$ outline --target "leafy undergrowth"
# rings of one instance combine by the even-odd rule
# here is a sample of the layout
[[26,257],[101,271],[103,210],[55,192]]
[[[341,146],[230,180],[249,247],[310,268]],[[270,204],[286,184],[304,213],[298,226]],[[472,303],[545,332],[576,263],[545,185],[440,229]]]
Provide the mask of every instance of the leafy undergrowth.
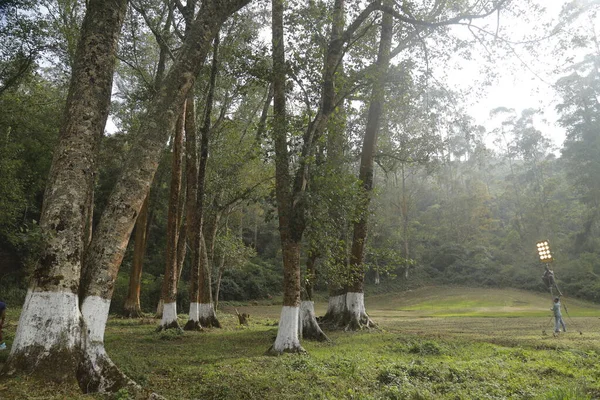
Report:
[[[354,333],[328,332],[331,343],[302,342],[309,354],[271,357],[264,354],[275,339],[277,306],[264,314],[261,306],[246,306],[251,315],[250,327],[240,327],[235,316],[229,313],[218,314],[224,328],[178,334],[171,332],[155,333],[156,321],[147,319],[143,321],[110,318],[106,334],[106,347],[113,360],[131,377],[144,386],[170,399],[595,399],[600,397],[600,316],[567,318],[567,326],[576,328],[565,334],[552,335],[552,324],[547,317],[433,317],[426,315],[419,317],[384,316],[390,312],[373,307],[373,314],[381,314],[380,329]],[[42,384],[32,377],[22,377],[0,380],[0,399],[100,399],[100,396],[82,395],[75,385]],[[115,398],[128,399],[127,393],[121,392]]]

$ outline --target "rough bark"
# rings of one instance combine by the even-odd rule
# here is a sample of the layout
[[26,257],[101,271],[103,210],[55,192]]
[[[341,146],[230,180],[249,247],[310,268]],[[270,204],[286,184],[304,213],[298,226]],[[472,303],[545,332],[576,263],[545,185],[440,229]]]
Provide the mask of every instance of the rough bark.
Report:
[[126,317],[133,318],[138,318],[142,316],[140,301],[141,280],[143,267],[143,260],[146,248],[147,230],[148,219],[149,195],[147,195],[135,225],[134,241],[134,251],[132,264],[129,281],[128,292],[124,307],[124,313]]
[[216,284],[214,301],[215,307],[215,311],[218,310],[219,302],[220,289],[221,285],[222,277],[224,271],[225,261],[225,253],[221,251],[220,257],[217,280]]
[[[182,171],[183,147],[183,122],[184,111],[177,122],[175,132],[173,138],[172,163],[169,202],[168,206],[167,229],[166,263],[165,272],[162,284],[161,297],[165,305],[170,304],[176,305],[177,295],[178,267],[177,258],[177,248],[179,233],[178,222],[180,199]],[[164,311],[159,329],[178,328],[176,308],[174,314],[174,320],[172,313],[165,313]],[[168,321],[167,317],[172,317]]]
[[177,284],[179,284],[183,270],[184,265],[187,252],[187,246],[186,242],[187,238],[187,225],[188,224],[184,223],[180,225],[179,234],[177,246],[177,252],[176,257],[177,259],[176,263],[177,267]]
[[203,228],[204,233],[208,259],[209,267],[212,271],[212,268],[215,264],[215,246],[218,230],[219,225],[221,218],[221,210],[214,206],[210,213],[207,213],[205,219],[204,230]]
[[162,298],[161,298],[158,303],[154,317],[157,319],[162,319],[164,307],[164,302]]
[[206,246],[203,233],[201,235],[200,241],[201,241],[199,257],[200,269],[201,272],[199,282],[200,293],[199,310],[199,321],[202,327],[212,327],[219,328],[221,327],[220,323],[217,319],[213,303],[212,294],[211,274],[210,271]]
[[79,280],[82,269],[82,260],[90,211],[89,202],[92,197],[97,146],[104,130],[109,108],[117,43],[127,4],[125,0],[109,1],[89,0],[75,59],[60,135],[59,145],[55,151],[45,194],[40,224],[44,239],[42,256],[37,264],[21,315],[17,332],[5,370],[11,373],[25,371],[38,374],[49,379],[73,379],[82,355],[81,336],[86,336],[86,330],[82,328],[82,320],[78,301]]

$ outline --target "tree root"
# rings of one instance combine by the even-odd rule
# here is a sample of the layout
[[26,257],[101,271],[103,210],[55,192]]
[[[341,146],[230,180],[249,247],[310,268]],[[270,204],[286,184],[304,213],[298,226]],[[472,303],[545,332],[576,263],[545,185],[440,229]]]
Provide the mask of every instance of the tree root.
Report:
[[160,332],[164,330],[172,329],[176,329],[180,331],[183,331],[179,324],[178,323],[176,320],[164,325],[160,325],[156,330],[158,332]]
[[76,374],[79,385],[84,393],[115,393],[123,390],[127,391],[131,398],[138,400],[153,399],[165,399],[161,396],[144,389],[138,384],[125,375],[112,361],[106,353],[103,344],[99,343],[88,344],[84,352]]
[[326,334],[322,330],[317,321],[314,311],[314,303],[310,301],[302,301],[300,309],[300,338],[311,340],[320,341],[330,341]]
[[211,328],[221,328],[221,325],[216,316],[212,315],[213,316],[205,317],[201,317],[199,318],[199,322],[202,327]]
[[203,329],[199,321],[190,320],[189,319],[183,329],[185,331],[203,331]]

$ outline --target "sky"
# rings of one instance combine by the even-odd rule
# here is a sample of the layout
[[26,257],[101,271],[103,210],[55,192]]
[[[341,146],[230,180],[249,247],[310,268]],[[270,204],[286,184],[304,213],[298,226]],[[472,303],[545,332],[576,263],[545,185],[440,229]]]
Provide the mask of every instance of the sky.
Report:
[[[561,75],[556,75],[551,72],[557,60],[548,51],[533,58],[523,49],[515,48],[521,59],[514,57],[509,57],[505,59],[498,59],[493,68],[498,75],[497,80],[487,88],[482,96],[473,99],[467,109],[470,115],[475,119],[478,124],[485,126],[488,131],[493,129],[494,122],[489,116],[490,110],[500,106],[515,109],[518,115],[525,108],[540,108],[544,116],[536,120],[536,127],[549,137],[557,148],[562,146],[565,136],[564,128],[560,127],[557,122],[558,118],[555,108],[559,100],[552,86]],[[483,75],[478,71],[478,65],[474,63],[469,64],[457,59],[453,67],[446,71],[448,77],[447,81],[450,85],[460,89],[464,89],[483,79]],[[542,19],[547,20],[558,21],[559,14],[563,6],[569,0],[536,0],[546,8],[546,14]],[[511,37],[516,38],[531,31],[531,24],[512,23],[501,18],[500,23],[510,25]],[[541,44],[539,48],[552,48],[552,38],[549,41]],[[486,143],[492,146],[492,138],[488,137]],[[595,24],[600,30],[600,24]],[[554,152],[559,156],[559,151]]]

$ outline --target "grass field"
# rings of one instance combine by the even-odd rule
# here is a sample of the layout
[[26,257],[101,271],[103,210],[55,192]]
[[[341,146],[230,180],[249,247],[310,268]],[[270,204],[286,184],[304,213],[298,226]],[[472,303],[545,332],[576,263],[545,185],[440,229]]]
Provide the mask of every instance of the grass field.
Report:
[[[274,341],[280,305],[234,305],[251,315],[249,327],[238,327],[233,305],[223,305],[219,317],[224,327],[197,333],[155,333],[155,320],[140,321],[110,318],[106,333],[106,347],[113,360],[131,377],[144,386],[170,399],[600,399],[600,306],[566,298],[569,314],[565,316],[569,332],[556,336],[552,335],[551,302],[549,296],[524,291],[459,288],[424,288],[414,291],[368,297],[365,305],[380,329],[353,333],[327,332],[332,341],[328,343],[302,342],[309,355],[264,356],[265,352]],[[101,396],[83,395],[72,385],[42,385],[33,377],[21,377],[0,380],[0,399],[95,399]],[[10,346],[16,325],[16,311],[10,310],[6,344]],[[317,303],[317,314],[322,315],[327,304]],[[128,399],[127,393],[121,391],[113,398]],[[7,352],[1,352],[0,363],[6,360]]]

